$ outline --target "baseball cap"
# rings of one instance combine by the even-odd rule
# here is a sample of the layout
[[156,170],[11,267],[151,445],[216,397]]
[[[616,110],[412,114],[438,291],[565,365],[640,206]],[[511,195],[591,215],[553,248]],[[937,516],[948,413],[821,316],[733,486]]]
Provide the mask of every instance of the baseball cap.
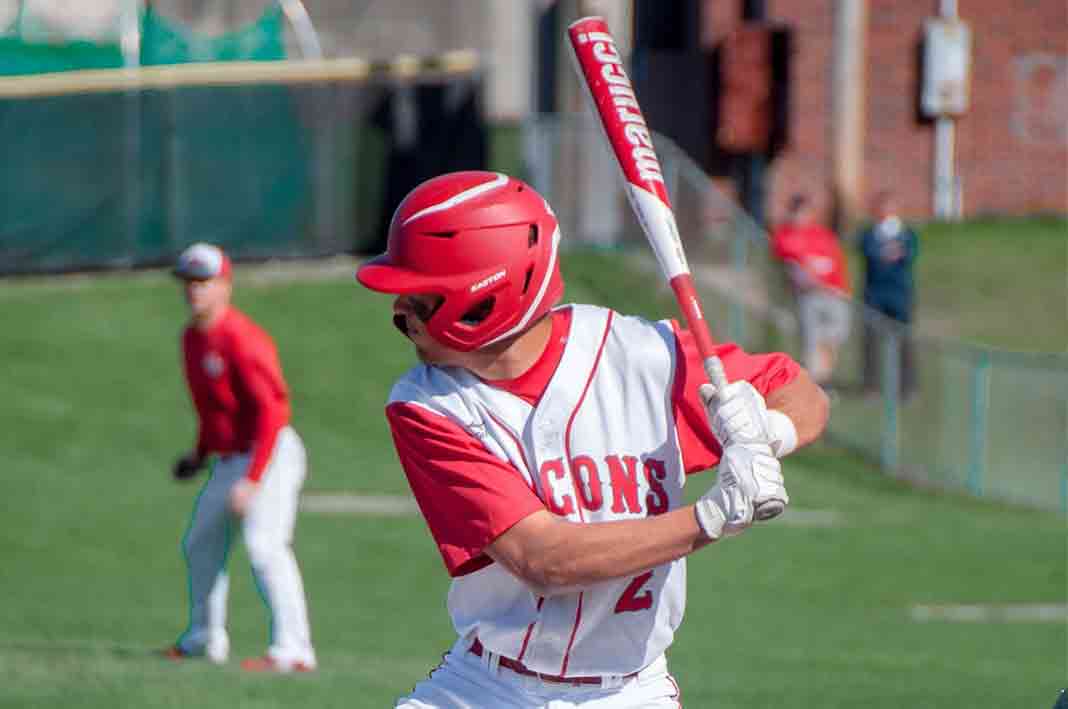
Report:
[[187,280],[206,280],[217,277],[231,278],[231,262],[227,255],[217,246],[205,243],[195,243],[184,250],[180,255],[172,272],[174,276]]

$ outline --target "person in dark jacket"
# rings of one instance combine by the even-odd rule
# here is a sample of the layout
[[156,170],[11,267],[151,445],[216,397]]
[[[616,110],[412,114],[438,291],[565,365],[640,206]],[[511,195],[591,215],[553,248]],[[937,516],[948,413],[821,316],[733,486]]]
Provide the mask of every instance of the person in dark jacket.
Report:
[[879,391],[881,350],[888,334],[892,331],[894,322],[902,324],[900,344],[901,359],[900,376],[900,393],[907,398],[915,390],[916,378],[912,343],[908,333],[914,309],[914,290],[913,267],[918,253],[918,240],[916,234],[898,215],[898,206],[893,193],[884,191],[877,196],[874,208],[875,221],[860,235],[858,240],[865,261],[864,302],[867,307],[865,329],[864,387],[869,392]]

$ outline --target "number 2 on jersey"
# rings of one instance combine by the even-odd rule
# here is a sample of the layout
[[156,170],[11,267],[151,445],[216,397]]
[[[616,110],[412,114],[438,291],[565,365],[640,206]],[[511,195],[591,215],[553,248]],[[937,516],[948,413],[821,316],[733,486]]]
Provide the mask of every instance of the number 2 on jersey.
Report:
[[644,585],[653,575],[653,571],[648,571],[634,578],[627,586],[615,605],[615,613],[634,612],[645,610],[651,608],[653,601],[653,594],[649,588],[639,593]]

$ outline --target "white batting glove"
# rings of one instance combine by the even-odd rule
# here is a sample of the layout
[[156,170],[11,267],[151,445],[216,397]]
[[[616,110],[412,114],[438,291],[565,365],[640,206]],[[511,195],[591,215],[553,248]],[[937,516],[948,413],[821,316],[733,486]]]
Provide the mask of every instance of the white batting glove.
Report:
[[[768,410],[763,396],[748,381],[740,380],[719,390],[709,383],[699,387],[699,393],[705,405],[711,429],[725,451],[733,446],[743,446],[755,453],[767,456],[784,455],[796,447],[796,432],[790,419],[780,412]],[[750,492],[756,519],[760,521],[771,519],[782,513],[789,501],[781,475],[781,468],[776,473],[763,479],[758,489]]]
[[796,449],[798,442],[798,432],[792,420],[782,412],[768,409],[764,397],[748,382],[743,380],[727,385],[721,393],[711,383],[699,386],[699,394],[705,406],[711,430],[724,448],[735,443],[747,444],[765,442],[770,445],[774,455],[781,459]]
[[772,501],[779,501],[784,509],[789,502],[789,497],[786,491],[780,463],[772,454],[769,446],[754,444],[737,444],[726,447],[720,465],[720,472],[725,466],[734,474],[744,495],[749,499],[756,510],[756,519],[761,519],[759,508]]
[[[705,534],[714,540],[739,534],[751,525],[754,517],[759,520],[779,515],[789,502],[779,462],[771,453],[769,446],[756,444],[735,444],[726,448],[719,466],[717,483],[696,504],[696,517]],[[769,517],[769,510],[776,510]]]
[[753,518],[753,506],[739,483],[735,474],[727,465],[720,463],[717,482],[695,504],[695,513],[698,523],[705,535],[713,541],[739,535],[751,526]]
[[705,406],[711,430],[724,449],[734,444],[757,444],[770,445],[770,427],[768,421],[768,410],[764,398],[748,381],[739,380],[719,390],[711,384],[704,384],[699,387],[699,394]]

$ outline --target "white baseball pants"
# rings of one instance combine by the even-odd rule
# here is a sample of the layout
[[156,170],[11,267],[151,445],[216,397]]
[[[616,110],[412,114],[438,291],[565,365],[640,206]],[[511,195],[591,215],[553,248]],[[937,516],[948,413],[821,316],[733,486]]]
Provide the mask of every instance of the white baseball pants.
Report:
[[[298,661],[312,668],[317,664],[311,641],[307,609],[301,575],[292,548],[292,543],[300,492],[306,475],[306,453],[301,439],[290,426],[279,431],[274,450],[249,509],[240,524],[257,586],[270,612],[271,638],[267,654],[284,667]],[[189,627],[179,640],[179,646],[191,654],[205,654],[214,661],[221,662],[227,658],[229,646],[226,624],[228,581],[226,565],[232,539],[233,518],[229,511],[229,495],[233,485],[244,477],[251,459],[248,455],[224,456],[217,461],[197,500],[182,546],[188,566],[191,611]]]
[[457,643],[427,679],[417,684],[411,694],[398,700],[395,709],[585,709],[681,709],[680,690],[673,677],[668,673],[666,659],[662,656],[632,678],[610,687],[567,685],[518,674],[497,664],[493,653],[485,652],[479,657],[467,651],[472,642],[465,639]]

